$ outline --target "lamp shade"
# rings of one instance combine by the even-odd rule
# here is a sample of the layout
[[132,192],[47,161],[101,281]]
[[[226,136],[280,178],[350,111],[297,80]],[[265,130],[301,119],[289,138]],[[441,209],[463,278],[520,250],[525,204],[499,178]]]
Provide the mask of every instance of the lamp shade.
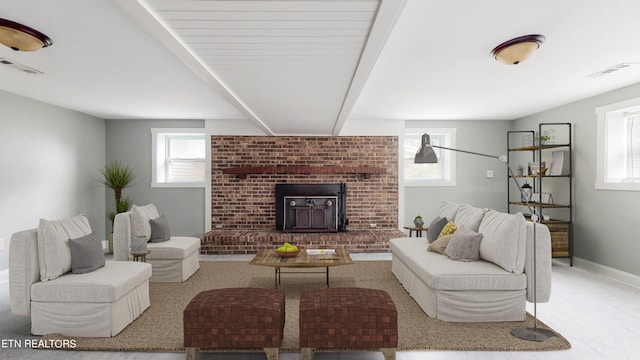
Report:
[[0,18],[0,43],[17,51],[34,51],[53,44],[52,40],[46,35],[30,27],[5,19]]
[[430,136],[426,133],[422,135],[422,140],[421,145],[419,149],[414,158],[414,163],[438,163],[437,157],[430,143]]
[[509,40],[499,45],[492,50],[492,55],[497,61],[508,65],[517,64],[529,58],[540,46],[544,42],[545,38],[543,35],[539,35],[529,35],[523,36]]

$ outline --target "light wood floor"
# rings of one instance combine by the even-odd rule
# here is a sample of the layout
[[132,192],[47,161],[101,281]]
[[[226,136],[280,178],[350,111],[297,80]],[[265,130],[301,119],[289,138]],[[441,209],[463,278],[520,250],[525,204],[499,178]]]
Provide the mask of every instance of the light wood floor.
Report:
[[[585,359],[611,359],[615,360],[640,359],[640,290],[601,276],[587,272],[576,267],[569,267],[564,261],[554,261],[552,298],[549,303],[537,305],[538,318],[565,336],[572,343],[572,349],[567,351],[543,352],[397,352],[397,359],[404,360],[430,359],[434,360],[449,359],[540,359],[548,360]],[[10,348],[0,348],[0,359],[17,359],[68,360],[83,359],[100,360],[105,359],[180,360],[184,359],[184,353],[84,352],[70,351],[29,350]],[[22,339],[31,337],[29,332],[30,326],[28,317],[12,316],[9,304],[8,283],[0,283],[0,340],[5,342],[12,339]],[[381,353],[356,352],[356,353],[317,353],[314,359],[333,359],[356,360],[383,359]],[[262,353],[239,354],[202,353],[198,358],[214,360],[224,359],[241,360],[265,359]],[[371,260],[390,259],[390,254],[354,255],[354,260],[373,259]],[[300,353],[282,353],[280,358],[284,360],[300,360]],[[231,258],[223,256],[224,260],[247,260],[251,258],[237,256]],[[201,260],[217,260],[222,258],[207,256]],[[533,305],[528,303],[528,312],[533,312]]]

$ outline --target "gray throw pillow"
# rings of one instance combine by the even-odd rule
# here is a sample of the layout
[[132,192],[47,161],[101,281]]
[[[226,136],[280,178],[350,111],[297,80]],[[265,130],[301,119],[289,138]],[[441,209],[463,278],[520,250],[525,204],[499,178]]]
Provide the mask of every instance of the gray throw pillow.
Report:
[[462,261],[476,261],[480,259],[480,245],[483,235],[475,232],[461,225],[453,235],[445,250],[445,254],[453,260]]
[[161,242],[168,241],[171,236],[169,227],[168,222],[164,215],[160,215],[159,217],[154,219],[150,219],[149,222],[151,230],[150,242]]
[[427,233],[427,240],[431,243],[435,241],[438,237],[442,229],[448,222],[447,218],[438,216],[431,223],[428,228]]
[[104,251],[102,247],[102,241],[95,236],[95,234],[91,234],[75,239],[70,239],[68,240],[71,256],[71,269],[72,273],[77,274],[89,273],[105,265]]

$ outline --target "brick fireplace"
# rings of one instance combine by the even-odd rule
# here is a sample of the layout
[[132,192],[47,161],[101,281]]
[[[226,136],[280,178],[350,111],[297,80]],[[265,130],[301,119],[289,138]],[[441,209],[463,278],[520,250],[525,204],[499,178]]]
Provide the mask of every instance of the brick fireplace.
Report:
[[[377,136],[313,137],[290,136],[276,137],[250,136],[211,136],[211,177],[212,181],[211,224],[212,231],[202,237],[202,253],[213,254],[254,253],[263,248],[271,248],[287,241],[307,247],[344,246],[355,252],[388,251],[388,238],[405,236],[398,230],[398,137]],[[292,234],[276,229],[276,184],[346,184],[346,213],[349,218],[345,233],[323,234],[310,233]]]

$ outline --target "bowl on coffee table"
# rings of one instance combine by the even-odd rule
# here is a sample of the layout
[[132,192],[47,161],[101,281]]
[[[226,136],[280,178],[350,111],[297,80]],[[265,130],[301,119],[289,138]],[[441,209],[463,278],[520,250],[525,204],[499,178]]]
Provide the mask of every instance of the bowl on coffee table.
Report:
[[281,257],[285,258],[289,258],[297,256],[300,252],[302,250],[298,249],[295,251],[281,251],[276,249],[275,252]]

